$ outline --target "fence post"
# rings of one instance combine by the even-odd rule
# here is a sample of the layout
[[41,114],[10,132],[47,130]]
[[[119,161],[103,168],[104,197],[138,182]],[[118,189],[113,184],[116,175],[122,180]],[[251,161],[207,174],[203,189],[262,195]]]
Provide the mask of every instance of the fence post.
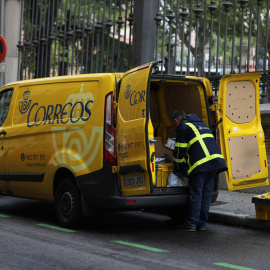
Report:
[[156,35],[156,24],[154,19],[158,10],[158,2],[160,1],[154,0],[134,0],[134,19],[133,38],[134,36],[133,45],[133,60],[132,62],[134,67],[138,66],[145,63],[150,62],[154,60],[155,43]]

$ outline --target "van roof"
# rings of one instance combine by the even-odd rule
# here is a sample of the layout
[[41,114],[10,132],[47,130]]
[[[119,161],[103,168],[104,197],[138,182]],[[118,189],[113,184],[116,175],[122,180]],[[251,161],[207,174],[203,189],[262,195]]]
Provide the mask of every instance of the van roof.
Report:
[[49,82],[64,81],[72,79],[75,80],[87,79],[94,78],[100,78],[110,76],[110,77],[114,77],[118,80],[117,81],[123,76],[122,73],[90,73],[92,74],[87,74],[71,75],[67,75],[59,76],[49,77],[34,79],[17,81],[9,83],[3,86],[3,88],[9,87],[12,86],[19,84],[27,84],[31,83],[37,84],[41,82],[43,83],[45,82]]

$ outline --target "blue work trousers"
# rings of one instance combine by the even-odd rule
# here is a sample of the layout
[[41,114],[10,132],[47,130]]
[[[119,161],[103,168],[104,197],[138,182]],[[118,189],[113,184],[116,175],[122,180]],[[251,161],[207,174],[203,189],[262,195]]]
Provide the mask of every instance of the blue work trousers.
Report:
[[198,173],[189,179],[190,196],[189,205],[189,214],[185,221],[187,226],[191,228],[201,227],[202,228],[206,227],[206,223],[208,219],[208,214],[211,202],[211,194],[213,190],[215,182],[215,177],[218,171],[212,171],[206,172]]

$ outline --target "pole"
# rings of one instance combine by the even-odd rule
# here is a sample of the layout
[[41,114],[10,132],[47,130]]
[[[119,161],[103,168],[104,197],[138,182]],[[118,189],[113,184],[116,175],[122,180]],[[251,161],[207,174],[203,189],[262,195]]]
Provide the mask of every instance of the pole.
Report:
[[[4,38],[5,36],[5,0],[1,0],[0,5],[0,36],[1,34]],[[0,89],[5,83],[5,79],[4,81],[5,73],[5,60],[1,63],[0,64]]]

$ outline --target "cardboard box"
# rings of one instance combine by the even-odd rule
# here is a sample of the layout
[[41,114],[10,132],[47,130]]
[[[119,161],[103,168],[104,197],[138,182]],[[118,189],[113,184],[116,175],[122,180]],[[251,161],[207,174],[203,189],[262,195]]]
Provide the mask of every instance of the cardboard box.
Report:
[[155,137],[155,141],[156,139],[157,141],[155,144],[155,156],[158,157],[163,157],[168,156],[172,157],[173,155],[173,151],[166,148],[164,146],[162,142],[162,141],[161,137]]

